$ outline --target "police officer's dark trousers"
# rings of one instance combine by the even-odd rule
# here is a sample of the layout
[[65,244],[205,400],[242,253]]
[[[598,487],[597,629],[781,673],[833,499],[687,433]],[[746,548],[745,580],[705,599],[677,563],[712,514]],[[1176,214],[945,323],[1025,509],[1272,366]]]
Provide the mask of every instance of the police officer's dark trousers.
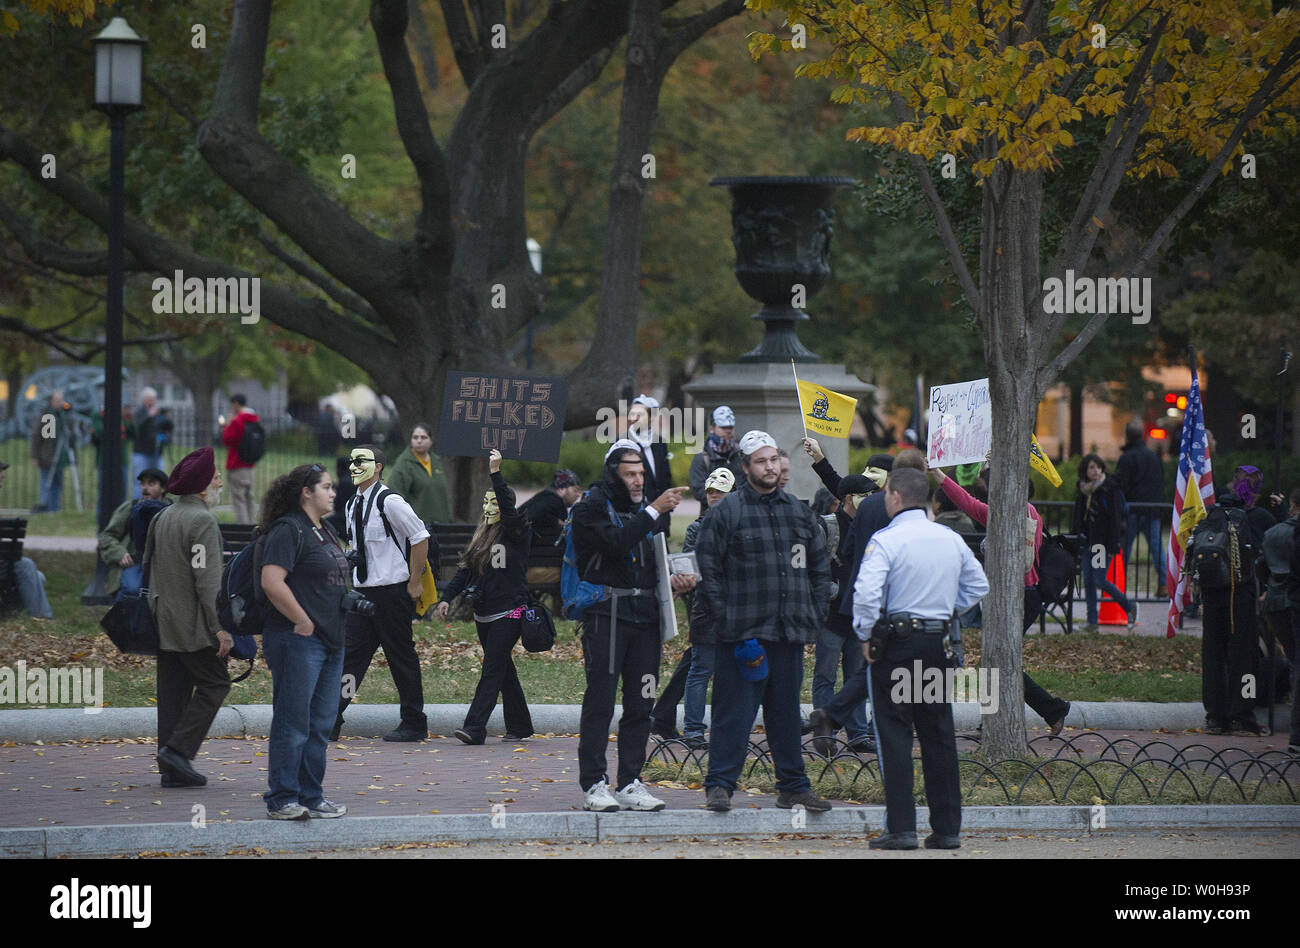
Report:
[[606,777],[608,741],[613,714],[616,689],[621,677],[623,688],[623,709],[618,732],[618,781],[612,787],[619,790],[639,777],[645,761],[661,656],[660,625],[632,622],[619,615],[613,653],[614,673],[610,673],[610,615],[598,613],[584,616],[582,639],[586,683],[580,719],[579,762],[581,788],[585,791]]
[[403,582],[384,586],[362,588],[357,590],[375,605],[375,615],[368,616],[352,613],[347,614],[343,674],[344,689],[338,712],[340,718],[361,684],[377,649],[382,646],[399,696],[401,727],[427,731],[427,719],[424,710],[422,681],[418,658],[414,648],[411,623],[415,615],[414,604],[407,592],[407,584]]
[[[933,833],[956,837],[961,827],[961,797],[952,709],[942,683],[948,664],[945,660],[941,633],[911,631],[906,638],[890,640],[881,659],[870,665],[869,677],[873,714],[886,799],[886,830],[889,834],[916,832],[916,817],[913,796],[913,726],[920,743],[927,803]],[[928,692],[923,686],[936,675],[940,676],[937,701],[932,685]],[[922,674],[918,680],[914,662],[920,659]],[[900,680],[895,670],[907,673]]]

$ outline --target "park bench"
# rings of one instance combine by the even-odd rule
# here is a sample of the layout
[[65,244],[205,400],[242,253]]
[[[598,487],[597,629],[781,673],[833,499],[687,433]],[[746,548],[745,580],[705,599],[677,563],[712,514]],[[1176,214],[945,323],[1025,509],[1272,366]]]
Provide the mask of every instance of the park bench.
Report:
[[222,523],[219,526],[223,547],[223,564],[227,563],[238,553],[247,547],[253,540],[256,528],[256,524]]
[[0,615],[6,615],[19,610],[21,606],[21,599],[17,585],[16,566],[22,555],[27,523],[26,518],[0,519]]

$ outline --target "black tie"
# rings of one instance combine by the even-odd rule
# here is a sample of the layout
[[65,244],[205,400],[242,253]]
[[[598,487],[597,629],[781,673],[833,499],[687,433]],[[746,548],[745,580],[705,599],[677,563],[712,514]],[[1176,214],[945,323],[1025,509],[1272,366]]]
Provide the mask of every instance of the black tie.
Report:
[[364,583],[367,578],[367,566],[365,552],[365,547],[363,513],[363,498],[359,493],[356,498],[354,514],[355,547],[359,554],[359,562],[357,568],[358,583]]

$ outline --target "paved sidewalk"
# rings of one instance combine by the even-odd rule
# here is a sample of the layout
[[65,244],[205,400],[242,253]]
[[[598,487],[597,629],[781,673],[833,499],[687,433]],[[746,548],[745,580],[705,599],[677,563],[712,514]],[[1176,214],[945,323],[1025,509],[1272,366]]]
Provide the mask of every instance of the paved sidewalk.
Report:
[[[266,738],[206,740],[194,766],[210,780],[204,788],[161,790],[152,739],[86,741],[57,744],[0,746],[0,827],[26,827],[189,822],[201,803],[208,821],[265,820]],[[493,737],[483,746],[465,746],[449,736],[437,736],[419,744],[393,744],[370,738],[346,738],[329,746],[325,796],[348,806],[352,816],[415,816],[433,814],[491,814],[495,804],[514,812],[568,812],[581,810],[576,735],[550,736],[509,744]],[[1287,744],[1285,733],[1265,738],[1202,735],[1196,732],[1138,731],[1090,731],[1113,742],[1125,737],[1139,744],[1160,741],[1178,750],[1201,744],[1201,757],[1235,746],[1257,756],[1269,752],[1279,767]],[[670,782],[652,789],[673,809],[701,809],[704,802],[704,790]],[[738,792],[735,808],[774,808],[772,794]],[[617,773],[615,744],[610,740],[609,774]],[[1097,753],[1082,742],[1077,748],[1089,757]],[[1035,750],[1051,754],[1051,746],[1040,743]],[[959,740],[959,750],[970,750],[973,744]],[[1067,727],[1065,737],[1083,733]],[[855,805],[837,801],[836,808]]]

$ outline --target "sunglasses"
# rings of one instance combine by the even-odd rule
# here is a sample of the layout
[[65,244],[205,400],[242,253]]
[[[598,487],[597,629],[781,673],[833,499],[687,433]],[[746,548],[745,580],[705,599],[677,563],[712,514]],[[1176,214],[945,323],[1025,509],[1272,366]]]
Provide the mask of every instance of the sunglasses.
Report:
[[318,463],[313,463],[304,477],[303,487],[310,487],[313,474],[325,472],[326,468]]
[[365,463],[369,462],[373,463],[377,460],[372,456],[367,457],[354,457],[350,459],[349,468],[359,468]]

